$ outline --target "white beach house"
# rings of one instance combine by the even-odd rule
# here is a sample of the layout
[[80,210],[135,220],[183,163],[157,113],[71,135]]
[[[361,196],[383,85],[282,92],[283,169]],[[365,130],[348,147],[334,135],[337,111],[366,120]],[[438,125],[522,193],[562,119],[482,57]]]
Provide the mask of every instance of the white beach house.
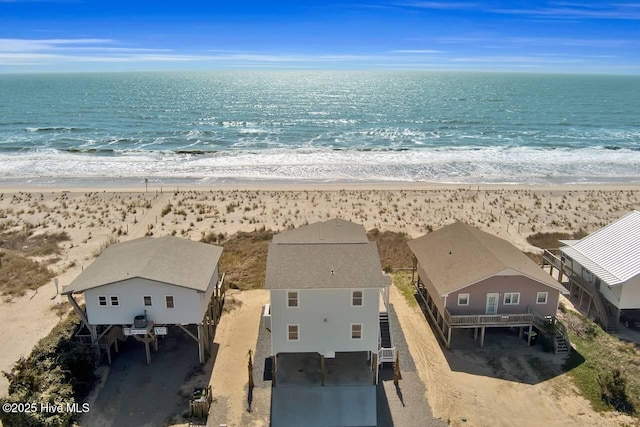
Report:
[[[204,363],[205,353],[209,348],[213,334],[213,328],[219,317],[224,294],[223,275],[219,275],[218,264],[222,251],[221,247],[168,236],[159,238],[145,237],[111,245],[73,281],[63,289],[89,333],[89,341],[95,348],[105,350],[110,359],[111,344],[117,345],[117,340],[129,335],[145,343],[148,364],[150,360],[149,343],[157,347],[157,336],[166,334],[170,325],[180,327],[198,343],[200,361]],[[84,294],[85,310],[81,309],[73,295]]]
[[270,292],[270,306],[265,308],[266,323],[271,332],[274,384],[295,383],[295,366],[312,364],[318,385],[327,385],[356,379],[355,372],[340,374],[338,369],[328,369],[327,365],[344,366],[351,365],[361,373],[360,380],[369,384],[376,383],[379,362],[395,360],[387,317],[388,291],[391,279],[382,272],[376,243],[368,241],[364,227],[341,219],[333,219],[305,226],[276,235],[269,246],[266,275],[266,287]]
[[610,320],[616,324],[623,310],[630,309],[640,309],[640,211],[632,211],[614,222],[580,240],[568,241],[561,241],[565,246],[561,247],[561,260],[564,270],[578,279],[569,283],[575,284],[604,303],[604,309],[610,314]]

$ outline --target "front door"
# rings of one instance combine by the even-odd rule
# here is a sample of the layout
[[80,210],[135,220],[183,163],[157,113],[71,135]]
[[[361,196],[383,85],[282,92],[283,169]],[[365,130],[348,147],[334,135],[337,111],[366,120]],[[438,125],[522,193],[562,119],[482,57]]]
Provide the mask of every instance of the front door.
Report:
[[489,315],[493,315],[497,314],[498,302],[499,294],[497,293],[488,293],[487,295],[486,306],[486,314]]

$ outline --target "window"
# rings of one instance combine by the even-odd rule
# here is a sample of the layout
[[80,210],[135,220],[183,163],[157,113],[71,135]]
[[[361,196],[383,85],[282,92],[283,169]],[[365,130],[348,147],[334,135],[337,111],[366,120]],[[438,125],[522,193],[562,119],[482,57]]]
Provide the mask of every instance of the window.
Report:
[[288,325],[288,341],[298,341],[299,339],[299,325]]
[[458,294],[458,305],[461,306],[468,306],[469,304],[469,300],[470,294],[466,293],[464,294]]
[[359,290],[357,290],[352,291],[352,306],[357,307],[359,307],[363,305],[363,291]]
[[166,304],[166,308],[173,308],[175,307],[174,302],[174,297],[172,296],[166,296],[165,298]]
[[152,300],[151,296],[143,296],[144,306],[152,306]]
[[351,324],[351,339],[355,340],[359,340],[362,339],[362,324]]
[[117,296],[110,296],[110,305],[114,307],[120,306],[119,305],[119,297]]
[[548,292],[538,292],[537,294],[536,303],[539,304],[546,304],[547,302],[548,296]]
[[505,293],[504,296],[504,304],[507,305],[518,305],[519,301],[520,293]]
[[107,306],[107,297],[105,296],[98,296],[98,300],[99,306]]
[[298,291],[288,291],[287,294],[288,301],[287,302],[288,307],[298,307],[298,300],[299,294],[298,296]]

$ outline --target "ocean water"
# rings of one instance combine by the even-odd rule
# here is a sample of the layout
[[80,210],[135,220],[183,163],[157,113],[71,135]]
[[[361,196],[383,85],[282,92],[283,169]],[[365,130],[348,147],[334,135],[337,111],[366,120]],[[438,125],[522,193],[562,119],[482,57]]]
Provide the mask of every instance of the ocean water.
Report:
[[447,183],[502,183],[539,184],[640,182],[640,76],[607,76],[422,72],[291,72],[229,72],[0,75],[0,183],[57,185],[68,182],[97,186],[120,182],[139,183],[146,178],[153,183],[183,182],[209,184],[237,182],[425,181]]

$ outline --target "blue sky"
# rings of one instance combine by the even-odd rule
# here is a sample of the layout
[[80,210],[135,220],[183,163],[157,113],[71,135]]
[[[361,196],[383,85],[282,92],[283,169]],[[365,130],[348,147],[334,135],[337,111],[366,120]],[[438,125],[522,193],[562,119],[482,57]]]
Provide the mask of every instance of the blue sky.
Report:
[[388,1],[334,0],[285,2],[276,0],[255,2],[245,1],[170,2],[166,1],[0,0],[0,73],[151,70],[284,69],[458,70],[640,74],[640,1],[505,1],[501,0],[431,1],[392,0]]

